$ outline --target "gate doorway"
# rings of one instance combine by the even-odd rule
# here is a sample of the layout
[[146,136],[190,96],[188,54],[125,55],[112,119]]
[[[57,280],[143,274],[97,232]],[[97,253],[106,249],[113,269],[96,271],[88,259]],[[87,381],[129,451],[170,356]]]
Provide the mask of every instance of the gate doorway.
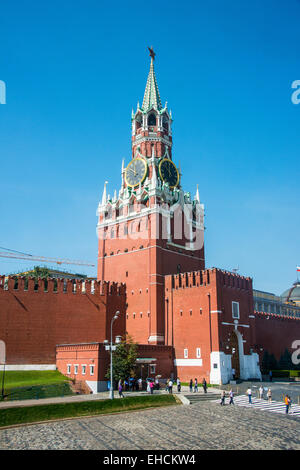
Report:
[[239,351],[239,347],[237,334],[233,331],[232,332],[230,338],[229,346],[230,348],[230,352],[232,355],[231,362],[232,360],[232,368],[235,369],[235,378],[240,378],[240,370]]

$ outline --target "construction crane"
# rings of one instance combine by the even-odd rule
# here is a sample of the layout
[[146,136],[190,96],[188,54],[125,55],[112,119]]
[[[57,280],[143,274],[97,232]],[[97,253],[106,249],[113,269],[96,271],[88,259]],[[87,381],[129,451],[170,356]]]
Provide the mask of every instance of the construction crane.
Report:
[[34,255],[17,251],[15,250],[0,247],[0,249],[7,251],[0,251],[0,257],[12,259],[18,259],[30,261],[38,261],[55,263],[59,265],[65,264],[74,265],[86,266],[90,266],[94,267],[96,265],[83,261],[66,259],[52,258]]

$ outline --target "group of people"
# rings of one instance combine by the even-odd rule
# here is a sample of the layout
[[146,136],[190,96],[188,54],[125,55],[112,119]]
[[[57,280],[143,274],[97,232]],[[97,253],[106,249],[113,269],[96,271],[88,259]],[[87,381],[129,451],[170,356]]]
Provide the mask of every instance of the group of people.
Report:
[[[194,393],[198,392],[198,381],[196,377],[194,382],[194,384],[192,379],[190,379],[189,386],[190,392],[192,393],[194,388]],[[206,392],[207,394],[207,383],[204,377],[202,381],[202,386],[205,394]]]
[[119,395],[121,396],[123,393],[123,391],[139,391],[146,390],[152,394],[154,389],[159,390],[159,382],[158,378],[152,379],[143,380],[141,377],[137,379],[133,377],[131,377],[124,380],[120,380],[118,381],[118,385]]
[[[285,395],[284,401],[286,408],[286,414],[288,414],[291,407],[291,399],[289,395]],[[221,398],[220,403],[222,406],[225,405],[226,390],[221,390]],[[266,396],[268,402],[271,403],[272,401],[272,393],[271,388],[268,388]],[[247,397],[248,395],[249,403],[252,404],[252,391],[251,387],[249,387],[246,392]],[[260,399],[264,399],[264,392],[265,390],[262,385],[261,385],[258,392],[259,393],[259,397]],[[229,397],[230,399],[229,404],[234,404],[233,397],[234,399],[234,394],[232,388],[229,392]]]
[[[223,407],[225,404],[226,391],[225,390],[221,390],[221,399],[220,403]],[[234,399],[233,401],[234,395],[234,393],[232,389],[229,392],[229,399],[230,397],[229,405],[234,404]]]

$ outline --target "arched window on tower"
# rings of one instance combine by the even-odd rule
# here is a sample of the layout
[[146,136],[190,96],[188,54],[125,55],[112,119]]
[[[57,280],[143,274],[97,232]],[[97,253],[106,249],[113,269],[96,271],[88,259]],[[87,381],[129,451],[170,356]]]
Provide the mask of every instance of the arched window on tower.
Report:
[[170,131],[169,130],[169,120],[167,115],[165,113],[163,116],[163,127],[166,132]]
[[156,126],[156,117],[154,113],[151,113],[148,118],[148,126]]
[[136,130],[140,129],[142,126],[142,115],[140,114],[138,114],[136,118]]

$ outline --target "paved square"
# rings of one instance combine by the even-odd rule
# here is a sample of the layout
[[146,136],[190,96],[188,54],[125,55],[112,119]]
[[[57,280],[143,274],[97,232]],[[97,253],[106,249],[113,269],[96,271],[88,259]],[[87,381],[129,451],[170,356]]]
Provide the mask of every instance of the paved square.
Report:
[[58,449],[65,450],[69,449],[86,450],[90,449],[109,450],[164,450],[245,449],[300,449],[300,432],[299,419],[253,409],[227,405],[222,408],[218,403],[208,402],[202,402],[187,406],[173,406],[164,408],[112,415],[99,416],[94,418],[85,418],[0,430],[0,449]]

